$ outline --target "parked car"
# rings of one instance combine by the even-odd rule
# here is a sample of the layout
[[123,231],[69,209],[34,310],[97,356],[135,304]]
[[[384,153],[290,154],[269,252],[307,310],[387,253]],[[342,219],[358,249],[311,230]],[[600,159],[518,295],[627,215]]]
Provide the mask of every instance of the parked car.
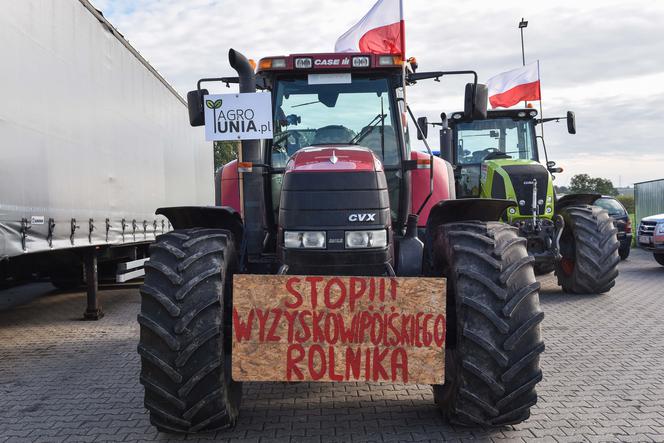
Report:
[[610,196],[602,196],[600,199],[596,200],[594,204],[608,211],[609,215],[614,219],[614,224],[618,230],[617,236],[620,243],[619,251],[619,255],[622,260],[624,260],[629,256],[632,240],[632,223],[628,213],[624,206],[616,199]]
[[639,224],[637,241],[640,247],[653,253],[655,259],[660,265],[664,266],[664,213],[643,218]]

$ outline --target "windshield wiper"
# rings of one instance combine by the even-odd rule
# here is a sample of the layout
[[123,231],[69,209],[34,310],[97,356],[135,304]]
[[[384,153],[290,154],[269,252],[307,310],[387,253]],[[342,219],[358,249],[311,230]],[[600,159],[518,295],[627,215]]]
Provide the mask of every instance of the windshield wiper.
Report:
[[315,101],[309,102],[293,105],[290,107],[293,108],[300,107],[309,105],[319,103],[321,102],[318,100]]
[[387,116],[387,114],[382,113],[375,116],[369,123],[364,130],[359,133],[348,142],[348,144],[357,144],[369,135],[378,124],[384,125],[384,121]]

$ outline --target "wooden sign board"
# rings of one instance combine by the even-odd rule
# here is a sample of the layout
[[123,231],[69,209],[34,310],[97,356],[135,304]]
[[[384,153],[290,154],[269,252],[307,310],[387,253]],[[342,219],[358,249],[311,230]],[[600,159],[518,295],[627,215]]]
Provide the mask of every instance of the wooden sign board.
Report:
[[446,324],[445,309],[445,278],[335,277],[331,276],[248,275],[233,275],[233,332],[232,377],[239,381],[375,381],[417,384],[442,384],[444,380],[444,351]]

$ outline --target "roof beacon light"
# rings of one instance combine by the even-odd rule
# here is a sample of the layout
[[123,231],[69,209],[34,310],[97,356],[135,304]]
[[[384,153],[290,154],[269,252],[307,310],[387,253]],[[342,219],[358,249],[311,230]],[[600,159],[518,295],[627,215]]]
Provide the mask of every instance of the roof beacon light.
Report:
[[397,55],[382,55],[378,57],[378,62],[379,66],[391,66],[400,65],[401,63],[401,57]]
[[352,66],[355,68],[365,68],[370,66],[370,57],[366,56],[356,56],[352,58]]
[[282,69],[286,68],[286,58],[265,58],[260,60],[259,65],[259,70]]
[[312,68],[313,64],[313,62],[312,58],[306,57],[307,58],[302,57],[304,58],[295,58],[294,61],[294,65],[296,69],[308,69]]

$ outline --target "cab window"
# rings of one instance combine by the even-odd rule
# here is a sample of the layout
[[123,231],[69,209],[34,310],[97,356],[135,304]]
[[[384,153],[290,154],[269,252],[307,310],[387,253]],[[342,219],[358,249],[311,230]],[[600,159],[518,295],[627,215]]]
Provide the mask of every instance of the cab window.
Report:
[[532,120],[516,120],[509,118],[493,118],[491,119],[457,123],[456,153],[459,164],[480,164],[493,153],[501,153],[515,159],[526,159],[533,160],[537,159],[533,124]]
[[283,165],[290,156],[303,147],[320,145],[353,144],[370,148],[386,167],[399,165],[400,158],[394,119],[389,96],[389,84],[387,79],[353,78],[350,84],[309,84],[306,78],[300,79],[283,79],[278,81],[275,99],[275,133],[272,146],[272,162],[274,166]]

